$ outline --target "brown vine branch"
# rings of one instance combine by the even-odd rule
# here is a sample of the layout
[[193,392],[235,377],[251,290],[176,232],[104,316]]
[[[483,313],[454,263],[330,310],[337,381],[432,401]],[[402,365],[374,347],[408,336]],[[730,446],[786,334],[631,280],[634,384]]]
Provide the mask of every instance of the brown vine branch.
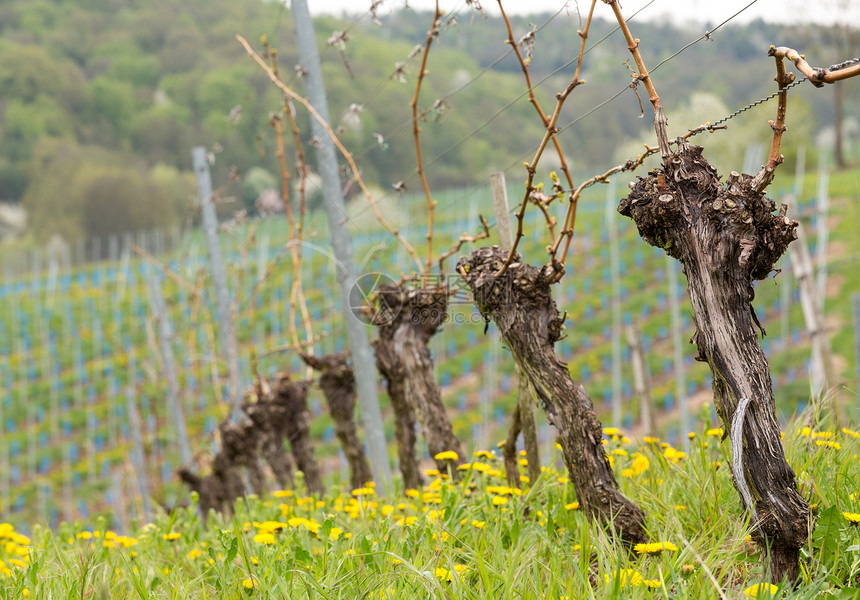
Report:
[[611,7],[621,30],[628,44],[628,49],[632,54],[639,73],[635,76],[637,81],[641,81],[648,92],[655,113],[654,124],[662,159],[665,164],[670,154],[667,130],[667,121],[658,95],[640,53],[638,49],[640,39],[634,39],[624,18],[617,0],[602,0]]
[[[526,80],[529,101],[535,108],[545,128],[549,126],[549,118],[543,110],[535,95],[528,65],[521,52],[518,44],[514,37],[513,28],[502,4],[502,0],[497,0],[503,18],[507,29],[508,37],[507,43],[511,45]],[[564,174],[569,188],[573,189],[574,185],[568,165],[557,136],[553,132],[552,140],[560,161],[560,169]],[[586,41],[596,0],[593,0],[584,29],[577,32],[581,38],[579,59],[574,77],[578,78],[581,66]],[[539,202],[534,202],[543,212],[548,224],[552,241],[556,239],[555,228],[555,220],[550,217],[546,205]],[[568,229],[567,223],[575,220],[576,204],[571,204],[568,208],[568,213],[564,219],[563,229]],[[572,223],[569,228],[573,228]]]
[[438,260],[440,275],[444,275],[443,264],[445,260],[460,250],[465,243],[473,243],[482,239],[489,238],[490,234],[489,229],[489,225],[486,219],[482,215],[478,215],[482,226],[482,231],[479,233],[471,236],[465,233],[461,234],[457,244],[441,255]]
[[794,74],[785,70],[784,59],[791,60],[799,71],[816,87],[821,87],[826,83],[832,84],[841,80],[860,75],[860,64],[841,69],[814,68],[809,65],[804,56],[793,49],[784,46],[776,47],[771,45],[767,55],[775,58],[777,73],[775,77],[779,90],[776,120],[768,121],[773,131],[772,142],[768,161],[750,183],[758,193],[762,193],[773,180],[777,166],[783,162],[783,156],[780,152],[782,135],[786,131],[785,118],[787,107],[787,86],[791,84],[795,78]]
[[427,255],[425,271],[429,273],[432,262],[433,230],[434,224],[434,208],[435,204],[432,198],[423,166],[421,149],[418,102],[421,88],[426,72],[427,60],[432,42],[438,33],[437,26],[438,21],[442,14],[437,0],[433,20],[425,41],[423,53],[413,97],[410,103],[412,114],[413,135],[415,143],[417,170],[427,202],[428,212]]
[[800,72],[809,79],[812,84],[817,87],[822,87],[824,83],[831,84],[841,80],[860,75],[860,64],[840,69],[834,68],[814,68],[810,66],[803,55],[799,53],[795,50],[787,47],[777,47],[771,46],[768,55],[777,57],[779,59],[786,58],[792,61]]
[[[659,146],[650,146],[646,144],[645,149],[642,153],[616,166],[581,183],[571,194],[572,202],[577,202],[584,190],[598,183],[607,183],[611,176],[620,172],[632,171],[641,166],[646,158],[660,150]],[[703,131],[713,131],[727,128],[724,126],[713,126],[709,124],[705,124],[690,130],[678,139],[687,139],[692,136]],[[565,246],[562,252],[560,263],[564,264],[573,232],[569,236],[562,235],[556,241],[556,246],[550,249],[550,254],[554,256],[561,239],[566,238]],[[564,273],[557,270],[553,282],[557,282]]]
[[596,0],[592,0],[592,3],[585,29],[579,32],[582,41],[577,61],[577,66],[572,80],[564,90],[556,95],[557,102],[553,114],[545,124],[545,133],[531,162],[524,164],[528,174],[523,199],[517,214],[517,230],[512,246],[504,263],[496,274],[497,277],[502,276],[513,260],[519,243],[523,235],[524,214],[531,195],[535,188],[533,184],[537,165],[550,139],[557,134],[557,123],[563,104],[576,87],[586,82],[579,79],[587,35]]
[[311,115],[315,119],[322,125],[327,134],[349,165],[356,180],[379,222],[388,232],[392,234],[410,255],[417,265],[419,272],[423,270],[423,264],[414,249],[392,225],[382,215],[371,193],[364,182],[359,170],[351,154],[343,145],[328,123],[321,117],[308,100],[294,91],[284,83],[252,48],[241,35],[235,35],[237,41],[241,44],[248,54],[262,69],[276,86],[291,99],[303,105]]

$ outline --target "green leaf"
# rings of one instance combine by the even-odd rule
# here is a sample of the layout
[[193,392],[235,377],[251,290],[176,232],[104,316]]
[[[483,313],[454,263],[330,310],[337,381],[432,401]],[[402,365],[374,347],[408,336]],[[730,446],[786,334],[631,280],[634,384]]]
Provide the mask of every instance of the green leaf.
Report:
[[294,545],[294,554],[296,559],[300,564],[305,565],[312,561],[312,556],[304,547],[299,545]]
[[840,590],[834,597],[835,600],[855,600],[860,597],[860,588],[846,587]]
[[330,517],[325,519],[324,523],[321,525],[320,530],[321,536],[324,540],[328,540],[330,535],[333,524],[333,519]]
[[234,560],[238,552],[238,539],[234,537],[231,539],[229,547],[226,553],[226,558],[225,562],[230,563]]
[[837,506],[832,506],[820,511],[818,519],[812,537],[814,546],[819,549],[819,559],[822,564],[827,565],[831,565],[836,554],[839,548],[839,533],[844,520]]
[[149,588],[150,592],[154,592],[160,584],[162,580],[158,577],[154,577],[150,584]]

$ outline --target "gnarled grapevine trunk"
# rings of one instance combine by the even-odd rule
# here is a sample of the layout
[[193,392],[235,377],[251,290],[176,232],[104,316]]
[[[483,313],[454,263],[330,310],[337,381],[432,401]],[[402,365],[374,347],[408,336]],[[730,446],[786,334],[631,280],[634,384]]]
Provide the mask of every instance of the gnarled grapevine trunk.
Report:
[[201,476],[194,473],[187,467],[183,466],[178,469],[177,473],[181,481],[187,485],[190,489],[198,494],[198,505],[202,518],[205,524],[211,509],[219,512],[223,510],[225,498],[222,489],[222,485],[214,475]]
[[319,383],[327,402],[334,423],[335,433],[339,440],[349,465],[350,473],[350,481],[353,488],[361,488],[368,482],[373,481],[373,476],[365,455],[363,445],[358,436],[355,420],[355,411],[356,397],[354,372],[351,366],[347,364],[346,354],[335,354],[321,357],[301,355],[302,359],[310,366],[321,373]]
[[281,488],[285,489],[293,486],[293,461],[284,446],[286,424],[282,422],[285,416],[271,400],[271,389],[256,389],[256,394],[249,395],[243,404],[242,408],[254,424],[256,429],[260,453],[269,465],[276,480]]
[[254,424],[249,419],[237,424],[226,421],[219,426],[221,436],[222,446],[220,453],[235,469],[245,467],[251,487],[258,496],[265,492],[265,478],[259,460],[257,452],[258,441]]
[[495,246],[475,250],[458,261],[458,270],[472,290],[477,306],[483,315],[497,324],[504,340],[521,370],[530,380],[551,424],[558,430],[564,458],[579,501],[587,516],[615,529],[625,543],[633,544],[646,542],[643,512],[620,492],[602,444],[602,428],[594,412],[591,400],[583,387],[572,380],[566,365],[555,354],[553,345],[561,336],[562,322],[550,293],[550,279],[557,274],[549,266],[539,269],[519,262],[519,255],[502,276],[496,276],[508,254]]
[[272,415],[276,417],[276,426],[282,427],[290,444],[297,468],[303,472],[305,483],[310,493],[322,494],[324,490],[319,466],[314,454],[310,431],[310,415],[307,404],[307,397],[310,385],[309,381],[291,381],[288,375],[281,373],[277,377],[272,387],[269,410]]
[[808,536],[809,506],[796,489],[794,473],[787,463],[781,443],[768,362],[758,342],[757,330],[761,328],[751,304],[754,296],[752,281],[766,278],[795,235],[796,223],[785,216],[785,207],[775,215],[775,203],[749,185],[753,177],[732,172],[725,187],[720,183],[715,169],[702,157],[702,148],[679,140],[679,150],[662,167],[632,186],[632,192],[620,202],[618,212],[635,220],[642,239],[662,249],[682,263],[687,279],[696,327],[697,360],[708,362],[712,371],[716,409],[732,442],[734,482],[746,509],[752,511],[753,535],[763,549],[769,548],[769,565],[772,581],[797,580],[799,550]]
[[[442,287],[410,288],[388,283],[377,290],[377,302],[386,309],[376,314],[385,318],[374,320],[380,327],[378,339],[374,342],[378,368],[388,382],[388,389],[395,412],[402,411],[398,418],[398,443],[402,433],[407,443],[410,414],[404,407],[409,406],[420,424],[431,456],[447,450],[458,454],[457,465],[466,461],[464,448],[456,436],[441,400],[441,394],[433,375],[433,362],[427,345],[445,317],[447,306],[447,291]],[[436,462],[441,472],[446,470],[449,461],[441,460]],[[418,487],[406,481],[407,487]],[[410,474],[411,481],[415,481],[414,476]],[[404,471],[404,481],[408,477]]]
[[378,339],[373,344],[375,351],[377,369],[385,380],[395,419],[395,438],[397,443],[399,468],[404,481],[405,489],[419,489],[422,483],[422,478],[419,468],[415,448],[417,438],[415,429],[416,421],[414,412],[405,395],[405,382],[401,373],[402,369],[400,362],[393,353],[393,349],[390,344],[383,344]]

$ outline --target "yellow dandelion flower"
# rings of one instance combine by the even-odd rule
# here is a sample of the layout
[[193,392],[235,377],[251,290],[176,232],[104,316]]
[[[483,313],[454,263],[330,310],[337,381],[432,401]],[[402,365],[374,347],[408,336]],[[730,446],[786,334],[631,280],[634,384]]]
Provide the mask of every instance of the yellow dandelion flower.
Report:
[[78,533],[76,537],[81,540],[88,540],[92,538],[93,536],[91,532],[87,531],[83,531],[79,533]]
[[419,496],[419,491],[415,489],[406,489],[404,493],[407,497],[411,498],[415,498]]
[[186,558],[190,560],[193,560],[203,555],[202,551],[196,548],[194,548],[186,554]]
[[804,437],[809,437],[811,434],[811,428],[809,427],[805,427],[801,430],[800,435]]
[[253,541],[259,544],[270,545],[275,543],[275,536],[271,533],[258,533],[253,537]]
[[640,454],[633,461],[631,466],[633,470],[633,474],[637,476],[644,472],[649,468],[650,464],[649,459],[645,456]]
[[486,526],[486,521],[472,520],[471,523],[472,526],[478,529],[482,529]]
[[722,437],[724,433],[724,429],[722,428],[711,428],[706,431],[706,435],[708,436],[715,437]]
[[650,436],[644,436],[642,441],[646,444],[659,444],[660,441],[659,438],[654,437]]
[[757,597],[763,591],[767,592],[770,595],[776,594],[779,588],[776,585],[763,583],[764,584],[756,584],[747,588],[743,591],[743,595]]
[[508,502],[508,498],[503,496],[494,496],[492,500],[493,507],[494,506],[500,506],[505,504]]
[[664,457],[672,462],[676,462],[686,457],[686,453],[675,449],[671,447],[667,447],[664,452]]
[[278,490],[273,493],[274,497],[279,498],[285,498],[294,496],[294,492],[291,490]]
[[247,589],[248,590],[253,590],[256,586],[256,584],[253,579],[249,578],[247,578],[242,581],[243,588]]
[[860,438],[860,433],[857,432],[846,428],[841,428],[841,432],[846,435],[855,438]]
[[608,427],[603,429],[603,434],[610,437],[617,436],[621,433],[619,429],[615,427]]
[[566,504],[564,508],[569,511],[576,510],[580,509],[580,503],[578,502],[571,502],[573,503]]
[[657,555],[665,551],[677,551],[677,546],[670,542],[655,542],[653,543],[638,544],[634,545],[634,551],[639,554],[650,554]]
[[[636,587],[642,584],[643,578],[639,572],[633,569],[622,569],[617,573],[617,577],[619,580],[622,588],[628,585],[632,587]],[[606,584],[610,583],[612,579],[609,574],[605,574],[605,578]]]
[[841,449],[841,445],[837,442],[826,440],[816,440],[816,445],[820,447],[825,447],[838,450]]
[[457,461],[459,458],[458,454],[454,451],[449,450],[447,451],[440,452],[434,455],[434,459],[440,461],[445,460]]
[[860,514],[856,513],[846,512],[842,512],[843,517],[853,525],[857,525],[860,524]]
[[483,458],[490,459],[494,458],[494,456],[491,452],[484,450],[479,450],[474,453],[474,456],[478,458]]
[[368,487],[360,487],[362,488],[353,489],[351,493],[352,496],[359,497],[369,495],[374,495],[376,491],[372,488]]
[[170,532],[172,533],[163,534],[162,539],[168,541],[172,542],[177,540],[181,537],[181,533],[177,532]]

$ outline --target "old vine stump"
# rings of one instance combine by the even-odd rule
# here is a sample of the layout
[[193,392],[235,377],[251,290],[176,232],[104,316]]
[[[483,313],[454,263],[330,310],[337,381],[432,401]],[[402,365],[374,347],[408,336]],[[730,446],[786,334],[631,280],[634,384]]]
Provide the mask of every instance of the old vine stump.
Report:
[[244,411],[255,425],[259,451],[262,457],[268,464],[279,486],[283,489],[291,488],[294,484],[293,474],[294,470],[293,462],[284,445],[287,426],[285,420],[289,415],[272,402],[271,389],[267,386],[255,386],[254,394],[247,395],[242,407]]
[[[452,426],[442,402],[440,390],[434,378],[433,363],[428,346],[430,338],[434,335],[445,318],[447,306],[447,290],[442,286],[434,286],[414,288],[396,284],[386,284],[377,289],[377,306],[384,307],[373,321],[379,326],[379,335],[374,344],[378,369],[387,382],[389,395],[396,415],[396,432],[400,453],[401,469],[407,489],[418,487],[420,479],[414,454],[414,419],[420,423],[430,455],[435,455],[444,451],[455,451],[459,459],[452,464],[461,464],[467,460],[463,446],[453,432]],[[442,460],[436,462],[440,471],[444,472],[451,461]]]
[[310,366],[321,373],[319,382],[334,422],[335,433],[340,442],[350,470],[350,481],[353,488],[361,488],[368,482],[373,482],[373,476],[364,452],[364,447],[358,436],[355,418],[356,393],[354,372],[352,366],[348,365],[345,353],[318,357],[302,354],[302,359]]
[[237,424],[229,421],[222,422],[219,427],[222,447],[220,453],[237,469],[244,466],[251,488],[256,494],[261,495],[265,492],[265,477],[259,461],[257,450],[258,441],[254,424],[251,420],[246,419]]
[[198,494],[198,506],[204,523],[207,519],[211,509],[217,512],[222,512],[227,501],[224,492],[222,482],[213,474],[203,476],[193,473],[188,466],[178,468],[177,473],[181,481],[187,485],[190,489]]
[[761,328],[751,304],[754,297],[752,281],[766,278],[795,236],[796,223],[785,216],[785,206],[775,215],[776,204],[751,186],[752,176],[732,173],[723,186],[715,170],[702,155],[702,148],[678,139],[678,150],[661,167],[631,186],[631,193],[619,203],[619,213],[634,219],[642,238],[680,261],[686,274],[696,328],[697,360],[708,362],[712,372],[716,409],[733,444],[733,478],[746,510],[752,511],[753,536],[765,552],[769,548],[769,568],[772,581],[795,580],[799,577],[799,550],[806,540],[809,526],[809,505],[796,489],[795,474],[786,462],[777,419],[769,365],[756,337]]
[[320,468],[315,456],[310,431],[311,419],[307,404],[307,398],[310,387],[310,381],[292,381],[287,373],[279,373],[272,386],[269,410],[271,415],[275,415],[277,424],[282,427],[290,445],[297,468],[303,472],[305,483],[310,493],[322,494],[324,490]]
[[573,381],[566,366],[554,352],[554,343],[561,337],[562,321],[550,292],[550,281],[557,273],[549,266],[540,269],[519,262],[519,255],[502,276],[496,276],[508,254],[495,246],[475,250],[458,261],[458,270],[472,290],[478,308],[483,316],[494,321],[520,369],[530,380],[551,424],[558,430],[564,458],[579,501],[586,515],[615,530],[627,545],[647,542],[643,512],[620,492],[602,444],[602,427],[594,412],[591,400],[583,386]]

